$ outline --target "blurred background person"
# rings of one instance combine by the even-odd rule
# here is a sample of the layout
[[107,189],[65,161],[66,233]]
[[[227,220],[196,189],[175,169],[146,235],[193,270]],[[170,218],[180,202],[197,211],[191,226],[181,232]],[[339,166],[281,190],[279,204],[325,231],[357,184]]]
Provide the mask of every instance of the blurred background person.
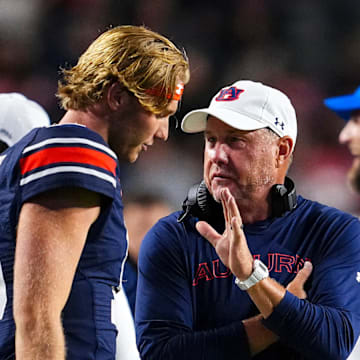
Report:
[[29,99],[19,93],[0,93],[0,153],[15,143],[32,129],[37,127],[48,126],[50,125],[50,119],[44,108],[36,102]]
[[[348,148],[349,152],[353,158],[353,162],[348,171],[348,183],[353,191],[360,194],[360,163],[359,159],[360,155],[360,87],[356,87],[358,88],[351,94],[337,96],[325,99],[324,101],[325,105],[337,115],[345,121],[345,125],[340,132],[339,139],[340,144],[344,145]],[[348,360],[360,360],[360,342],[359,340]],[[360,276],[358,281],[360,282]]]
[[157,192],[153,190],[153,192],[143,192],[141,191],[127,195],[124,195],[124,217],[128,233],[129,243],[129,248],[128,257],[125,266],[123,280],[123,285],[133,316],[135,312],[135,307],[137,280],[137,268],[138,256],[141,243],[145,235],[156,222],[161,218],[167,215],[173,211],[168,201],[162,196],[161,191]]

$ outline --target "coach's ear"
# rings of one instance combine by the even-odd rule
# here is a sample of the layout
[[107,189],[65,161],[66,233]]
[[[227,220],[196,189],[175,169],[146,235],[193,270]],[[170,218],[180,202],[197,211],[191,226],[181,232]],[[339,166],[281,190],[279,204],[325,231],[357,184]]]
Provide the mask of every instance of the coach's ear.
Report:
[[111,110],[116,111],[118,110],[121,105],[125,102],[128,97],[128,95],[126,91],[122,85],[117,82],[111,84],[108,89],[106,94],[106,98],[109,106]]
[[293,140],[288,136],[285,136],[278,139],[278,146],[277,163],[277,167],[280,167],[290,160],[294,144]]

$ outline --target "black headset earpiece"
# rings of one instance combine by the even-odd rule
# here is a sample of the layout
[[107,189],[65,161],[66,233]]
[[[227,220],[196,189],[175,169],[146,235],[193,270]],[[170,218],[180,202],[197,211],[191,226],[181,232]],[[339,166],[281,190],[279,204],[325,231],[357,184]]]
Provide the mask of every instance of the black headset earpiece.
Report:
[[182,205],[183,212],[178,219],[178,222],[182,222],[188,215],[192,215],[199,218],[199,219],[207,221],[211,223],[215,221],[219,216],[223,214],[222,209],[222,205],[214,200],[207,188],[204,180],[199,183],[192,186],[189,191],[187,196]]
[[202,215],[204,219],[210,219],[214,213],[216,213],[220,210],[222,210],[222,208],[221,204],[220,204],[214,200],[212,196],[208,190],[204,181],[202,181],[199,185],[197,193],[197,204]]
[[270,196],[272,211],[272,217],[280,217],[284,215],[288,211],[295,209],[297,205],[297,198],[295,186],[294,182],[288,177],[286,177],[284,184],[277,184],[272,187],[270,191]]
[[[219,222],[220,218],[223,223],[223,216],[222,205],[214,200],[206,187],[204,180],[201,183],[193,185],[190,189],[187,196],[182,205],[183,213],[178,217],[178,222],[182,222],[190,215],[197,217],[201,220],[204,220],[212,224]],[[277,184],[272,187],[270,193],[270,198],[272,210],[272,217],[282,217],[287,211],[291,211],[297,207],[297,196],[294,182],[286,176],[284,184]]]

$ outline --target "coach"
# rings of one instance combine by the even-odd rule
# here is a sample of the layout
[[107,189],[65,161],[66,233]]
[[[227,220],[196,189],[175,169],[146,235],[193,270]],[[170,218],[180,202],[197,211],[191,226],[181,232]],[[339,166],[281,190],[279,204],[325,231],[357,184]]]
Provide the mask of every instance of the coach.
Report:
[[190,191],[183,212],[174,213],[154,226],[144,239],[139,258],[139,278],[136,311],[136,326],[139,350],[143,359],[215,359],[346,359],[358,338],[360,327],[360,286],[359,281],[360,247],[360,223],[356,218],[339,210],[306,199],[296,194],[294,183],[286,175],[292,160],[297,133],[297,124],[295,112],[287,96],[275,89],[253,81],[239,81],[217,93],[208,108],[193,111],[184,117],[182,124],[183,131],[191,133],[205,131],[204,182],[196,189]]

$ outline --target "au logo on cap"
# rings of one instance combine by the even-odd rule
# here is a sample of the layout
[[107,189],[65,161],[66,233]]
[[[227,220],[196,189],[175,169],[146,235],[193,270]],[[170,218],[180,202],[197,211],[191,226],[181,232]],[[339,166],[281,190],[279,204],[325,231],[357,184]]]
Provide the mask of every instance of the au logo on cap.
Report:
[[243,89],[239,89],[233,86],[226,89],[222,89],[219,94],[215,99],[217,101],[232,101],[238,99],[240,94],[245,91]]

